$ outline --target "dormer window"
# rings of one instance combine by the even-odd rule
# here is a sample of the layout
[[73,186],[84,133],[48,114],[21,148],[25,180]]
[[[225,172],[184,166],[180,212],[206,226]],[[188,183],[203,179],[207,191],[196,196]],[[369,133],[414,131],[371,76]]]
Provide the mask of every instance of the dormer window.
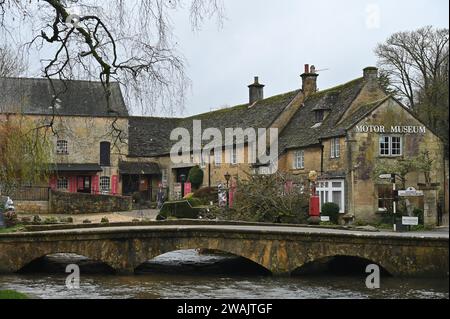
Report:
[[324,110],[316,110],[315,113],[315,121],[316,123],[320,123],[323,122],[324,118]]

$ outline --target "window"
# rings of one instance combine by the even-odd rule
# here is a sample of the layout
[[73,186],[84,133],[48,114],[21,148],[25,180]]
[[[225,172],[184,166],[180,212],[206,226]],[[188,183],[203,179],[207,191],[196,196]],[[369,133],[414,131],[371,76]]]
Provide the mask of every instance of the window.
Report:
[[304,150],[300,150],[295,152],[294,169],[304,169]]
[[318,195],[320,199],[320,208],[324,204],[330,202],[337,204],[340,208],[340,213],[345,213],[345,207],[344,184],[344,180],[330,180],[328,181],[318,181],[316,190]]
[[387,211],[392,209],[393,200],[392,195],[392,185],[389,185],[385,184],[383,185],[379,185],[377,186],[378,194],[378,210],[381,211]]
[[110,166],[110,143],[108,142],[101,142],[100,145],[100,166]]
[[379,148],[379,154],[382,156],[401,156],[402,154],[402,137],[400,136],[382,136],[380,137]]
[[333,158],[339,158],[340,156],[340,138],[334,138],[330,141],[331,145],[331,153],[330,157]]
[[218,151],[214,153],[215,159],[215,165],[217,166],[221,166],[222,162],[222,154],[221,150],[219,151]]
[[59,179],[58,177],[57,184],[57,189],[60,190],[67,190],[69,188],[68,185],[68,179],[65,177],[60,177]]
[[67,155],[68,153],[68,142],[65,140],[58,140],[56,146],[56,153],[59,155]]
[[323,121],[324,117],[324,110],[317,110],[316,109],[315,114],[316,123],[321,123]]
[[101,176],[103,177],[100,177],[100,191],[103,193],[109,193],[110,191],[110,177],[105,176]]
[[235,146],[234,145],[231,151],[231,163],[232,165],[236,165],[237,163],[237,147]]

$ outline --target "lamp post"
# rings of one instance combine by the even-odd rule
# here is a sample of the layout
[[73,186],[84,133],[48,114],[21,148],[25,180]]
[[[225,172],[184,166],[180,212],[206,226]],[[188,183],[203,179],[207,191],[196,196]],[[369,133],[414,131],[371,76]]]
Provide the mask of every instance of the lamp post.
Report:
[[181,197],[183,198],[185,196],[184,191],[184,185],[186,181],[186,176],[185,174],[181,174],[180,176],[181,186]]
[[229,182],[231,178],[231,176],[227,171],[226,174],[224,176],[226,180],[227,184],[226,190],[226,194],[227,198],[226,197],[227,203],[227,207],[229,207]]

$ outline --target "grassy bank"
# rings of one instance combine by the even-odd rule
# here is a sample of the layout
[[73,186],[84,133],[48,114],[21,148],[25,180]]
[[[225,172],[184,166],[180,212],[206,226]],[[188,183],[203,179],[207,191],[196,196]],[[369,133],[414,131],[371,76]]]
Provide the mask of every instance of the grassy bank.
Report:
[[25,227],[22,225],[16,225],[16,226],[8,228],[0,228],[0,234],[5,233],[10,233],[19,232],[25,230]]
[[0,290],[0,300],[3,299],[28,299],[28,296],[22,293],[16,291],[10,290]]

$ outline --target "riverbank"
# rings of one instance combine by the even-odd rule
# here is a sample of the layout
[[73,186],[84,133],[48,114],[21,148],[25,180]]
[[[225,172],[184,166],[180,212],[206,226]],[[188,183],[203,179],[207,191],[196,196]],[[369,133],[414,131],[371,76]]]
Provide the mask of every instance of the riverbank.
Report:
[[4,300],[8,299],[12,300],[23,299],[29,299],[29,297],[25,294],[21,293],[17,291],[11,290],[0,290],[0,300]]

